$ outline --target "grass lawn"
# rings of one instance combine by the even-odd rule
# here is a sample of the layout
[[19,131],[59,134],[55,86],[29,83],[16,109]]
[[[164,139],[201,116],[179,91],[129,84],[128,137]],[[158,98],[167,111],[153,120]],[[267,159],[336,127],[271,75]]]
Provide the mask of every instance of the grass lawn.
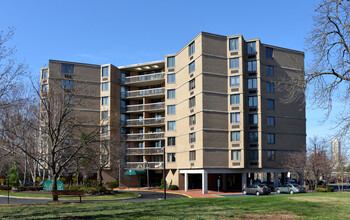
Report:
[[[117,194],[112,195],[96,196],[88,196],[82,197],[82,200],[111,200],[122,199],[133,198],[138,197],[138,194],[134,193],[124,192],[120,192]],[[10,192],[10,196],[25,197],[48,198],[52,199],[52,195],[50,194],[30,193],[14,192]],[[59,196],[60,199],[79,200],[79,197],[77,196],[71,197],[73,196]],[[0,191],[0,195],[5,196],[7,196],[8,191]]]
[[85,219],[89,218],[106,219],[233,219],[237,218],[258,219],[350,219],[350,193],[343,192],[341,193],[317,193],[286,195],[260,196],[219,198],[201,198],[191,199],[187,198],[148,202],[110,202],[88,203],[68,203],[28,205],[0,205],[0,219],[16,218],[25,219],[33,219],[78,218]]

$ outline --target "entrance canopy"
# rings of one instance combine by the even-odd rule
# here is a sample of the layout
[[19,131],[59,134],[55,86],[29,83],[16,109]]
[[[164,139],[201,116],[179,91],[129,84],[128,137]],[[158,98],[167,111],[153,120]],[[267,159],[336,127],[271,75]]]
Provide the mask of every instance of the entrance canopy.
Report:
[[128,176],[133,175],[146,175],[147,173],[147,171],[143,169],[138,170],[130,169],[126,171],[125,174],[126,175]]

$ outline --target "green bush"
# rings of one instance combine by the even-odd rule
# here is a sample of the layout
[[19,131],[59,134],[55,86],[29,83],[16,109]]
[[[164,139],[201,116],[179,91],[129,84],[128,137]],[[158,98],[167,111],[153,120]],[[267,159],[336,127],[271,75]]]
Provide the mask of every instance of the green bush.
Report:
[[0,190],[11,190],[12,186],[10,185],[8,188],[7,185],[0,185]]
[[18,187],[17,191],[38,191],[43,190],[43,186],[22,186]]
[[98,181],[90,179],[87,179],[86,184],[85,182],[85,186],[90,187],[97,187],[98,185]]
[[318,187],[316,188],[316,192],[334,192],[334,188],[329,186],[325,186],[327,187]]
[[169,185],[169,190],[178,190],[179,189],[177,185]]
[[8,179],[9,177],[9,181],[11,185],[16,187],[20,185],[20,183],[18,173],[19,168],[18,167],[18,162],[14,162],[13,166],[10,168],[9,173],[7,176]]
[[326,186],[327,192],[334,192],[334,187],[328,186]]
[[107,182],[106,185],[109,187],[107,188],[111,188],[111,189],[119,187],[119,181],[120,180],[116,179],[115,180],[111,182]]

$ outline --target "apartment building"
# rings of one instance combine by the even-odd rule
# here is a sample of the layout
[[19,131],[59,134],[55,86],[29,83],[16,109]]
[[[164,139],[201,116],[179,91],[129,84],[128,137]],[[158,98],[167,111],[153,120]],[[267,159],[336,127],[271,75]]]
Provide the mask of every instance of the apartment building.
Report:
[[[91,85],[99,86],[90,107],[83,110],[93,112],[90,117],[96,117],[102,125],[111,112],[120,113],[120,123],[110,123],[101,134],[104,140],[103,145],[116,146],[109,140],[119,133],[109,132],[110,127],[116,127],[127,143],[125,169],[130,176],[129,182],[131,186],[159,185],[162,177],[163,163],[166,163],[166,179],[168,184],[177,185],[184,190],[200,188],[204,194],[210,189],[218,190],[218,182],[220,190],[239,190],[262,173],[269,181],[272,177],[275,183],[289,171],[283,167],[283,160],[297,152],[304,151],[306,146],[306,123],[304,102],[286,103],[281,99],[290,92],[277,87],[279,81],[291,79],[295,74],[304,74],[304,52],[264,44],[258,39],[245,40],[242,35],[224,36],[202,32],[175,54],[166,55],[164,60],[146,63],[117,67],[110,64],[101,66],[50,60],[49,68],[42,69],[42,73],[46,73],[49,80],[52,74],[51,66],[61,65],[61,73],[64,65],[74,65],[74,80],[85,83],[87,87]],[[106,179],[116,177],[111,170],[106,169]],[[50,80],[42,81],[42,85],[50,84]]]

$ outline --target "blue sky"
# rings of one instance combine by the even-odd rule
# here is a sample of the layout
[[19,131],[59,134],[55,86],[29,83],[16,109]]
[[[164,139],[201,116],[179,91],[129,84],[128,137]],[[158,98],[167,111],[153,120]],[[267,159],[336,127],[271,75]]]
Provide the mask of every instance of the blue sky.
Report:
[[[0,30],[4,30],[9,26],[16,26],[15,38],[12,42],[17,47],[19,59],[25,59],[34,74],[39,74],[39,69],[47,64],[49,59],[53,59],[87,63],[100,64],[110,63],[119,66],[164,59],[164,55],[174,53],[178,51],[201,31],[224,35],[243,34],[245,39],[260,38],[263,43],[304,51],[305,47],[305,38],[312,26],[312,15],[317,1],[305,0],[282,1],[278,0],[253,0],[249,1],[239,0],[214,1],[196,0],[191,1],[187,0],[170,1],[160,0],[140,0],[136,1],[130,0],[94,0],[62,0],[58,1],[44,0],[31,1],[25,0],[1,0]],[[307,134],[309,138],[315,134],[328,137],[334,133],[329,120],[321,126],[319,122],[323,119],[324,111],[314,110],[308,104],[307,113]],[[307,65],[312,58],[310,53],[306,52],[305,64]]]

